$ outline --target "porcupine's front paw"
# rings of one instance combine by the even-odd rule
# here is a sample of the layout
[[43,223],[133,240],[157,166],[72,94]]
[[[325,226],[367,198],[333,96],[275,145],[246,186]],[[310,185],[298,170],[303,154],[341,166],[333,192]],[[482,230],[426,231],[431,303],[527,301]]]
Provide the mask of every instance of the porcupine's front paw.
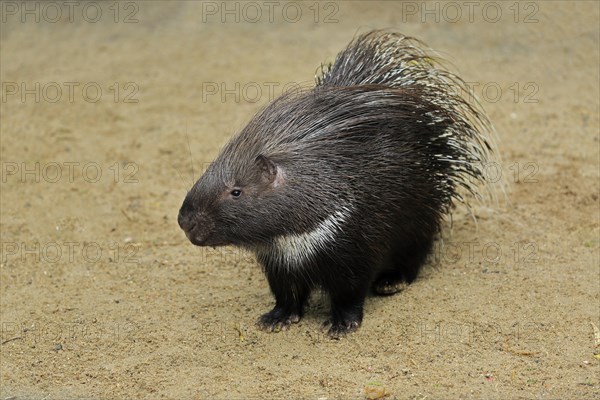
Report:
[[269,312],[264,314],[258,319],[257,324],[260,329],[267,332],[277,332],[286,330],[294,323],[298,323],[302,317],[298,313],[292,312],[287,311],[281,308],[276,307]]

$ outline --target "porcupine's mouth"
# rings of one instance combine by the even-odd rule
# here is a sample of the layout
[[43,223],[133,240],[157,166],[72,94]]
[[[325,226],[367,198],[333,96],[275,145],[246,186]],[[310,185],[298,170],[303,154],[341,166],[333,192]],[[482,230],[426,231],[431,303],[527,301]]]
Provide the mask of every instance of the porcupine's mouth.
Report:
[[185,234],[192,244],[202,247],[215,247],[224,246],[228,244],[223,241],[216,239],[211,237],[203,238],[199,235],[195,234],[194,230],[190,231],[185,231]]

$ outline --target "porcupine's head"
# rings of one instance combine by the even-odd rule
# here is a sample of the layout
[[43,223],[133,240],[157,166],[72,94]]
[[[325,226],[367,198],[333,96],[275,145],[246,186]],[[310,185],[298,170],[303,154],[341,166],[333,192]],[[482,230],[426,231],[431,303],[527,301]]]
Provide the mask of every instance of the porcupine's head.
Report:
[[250,248],[269,244],[273,238],[296,232],[303,232],[314,226],[316,222],[326,216],[325,202],[314,197],[328,197],[326,193],[321,196],[319,186],[322,179],[317,161],[308,161],[305,153],[291,144],[295,132],[299,132],[303,124],[311,125],[307,115],[311,115],[306,97],[291,94],[275,100],[256,115],[238,135],[234,136],[188,193],[179,212],[178,222],[192,243],[199,246],[237,245]]
[[[209,167],[188,193],[179,211],[178,222],[188,238],[194,244],[200,246],[247,245],[267,240],[272,234],[269,228],[269,215],[265,215],[268,201],[285,181],[283,169],[275,164],[273,160],[262,154],[255,155],[250,152],[232,152],[225,150]],[[277,215],[272,215],[271,220],[275,219]],[[271,207],[271,212],[276,211]]]

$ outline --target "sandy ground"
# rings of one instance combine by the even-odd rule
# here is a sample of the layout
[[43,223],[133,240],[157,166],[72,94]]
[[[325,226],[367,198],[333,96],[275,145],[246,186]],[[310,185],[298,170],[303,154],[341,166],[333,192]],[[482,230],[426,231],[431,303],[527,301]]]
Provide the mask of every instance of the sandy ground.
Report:
[[[599,207],[599,2],[474,3],[366,2],[228,3],[226,11],[220,2],[83,2],[75,4],[3,1],[2,5],[1,50],[1,146],[2,168],[1,213],[1,399],[223,398],[231,399],[296,398],[317,399],[356,398],[436,399],[441,398],[600,398],[599,335],[593,328],[600,326]],[[390,28],[420,38],[439,51],[473,87],[497,129],[503,161],[496,170],[507,180],[509,203],[476,206],[477,224],[459,207],[421,277],[404,292],[389,298],[369,297],[363,326],[357,333],[336,342],[318,330],[327,313],[327,297],[314,295],[304,320],[287,332],[266,335],[254,327],[255,318],[274,304],[265,279],[252,257],[233,248],[202,250],[191,245],[177,226],[176,214],[187,189],[233,133],[286,84],[311,81],[319,64],[331,60],[355,34],[373,28]]]

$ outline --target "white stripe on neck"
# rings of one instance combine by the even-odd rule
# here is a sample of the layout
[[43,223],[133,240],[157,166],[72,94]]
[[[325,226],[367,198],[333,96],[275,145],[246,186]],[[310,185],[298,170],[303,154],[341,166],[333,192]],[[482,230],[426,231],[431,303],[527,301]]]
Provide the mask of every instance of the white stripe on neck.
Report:
[[271,247],[263,250],[269,257],[285,268],[291,268],[295,266],[311,260],[321,251],[326,249],[331,243],[335,242],[338,235],[343,229],[343,225],[351,215],[351,209],[348,207],[342,207],[341,209],[333,213],[320,223],[312,230],[304,233],[279,236],[275,238]]

